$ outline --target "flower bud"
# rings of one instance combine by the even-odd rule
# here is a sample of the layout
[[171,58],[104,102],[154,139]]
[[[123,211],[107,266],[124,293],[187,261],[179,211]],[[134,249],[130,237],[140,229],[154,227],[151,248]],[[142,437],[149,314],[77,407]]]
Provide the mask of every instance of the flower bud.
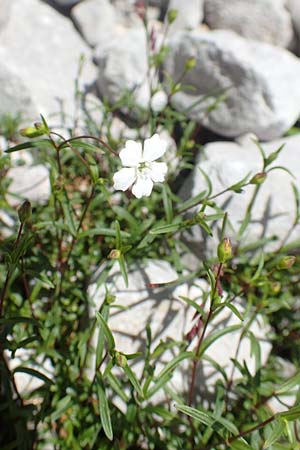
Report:
[[271,290],[274,295],[276,295],[280,292],[281,288],[281,283],[279,282],[274,282],[272,283],[271,284]]
[[22,136],[29,138],[33,138],[41,136],[47,133],[47,131],[42,123],[36,123],[35,122],[34,127],[29,127],[21,129],[19,132]]
[[113,362],[118,366],[123,368],[127,366],[127,359],[125,355],[124,354],[117,351],[115,351],[113,357]]
[[32,214],[31,203],[27,200],[23,202],[23,204],[19,207],[18,212],[19,219],[22,225],[23,224],[30,222]]
[[168,97],[166,93],[162,90],[159,90],[152,96],[151,101],[151,110],[157,113],[162,111],[166,106],[168,102]]
[[285,270],[291,268],[294,264],[296,260],[296,257],[294,256],[285,256],[278,262],[277,266],[276,266],[278,270]]
[[111,303],[115,302],[116,298],[116,296],[112,294],[108,293],[106,293],[105,299],[105,303],[108,304],[113,304]]
[[196,67],[197,63],[196,59],[194,58],[190,58],[186,60],[185,65],[185,71],[189,71]]
[[176,9],[170,9],[167,14],[167,19],[169,24],[172,24],[176,19],[178,15],[178,10]]
[[121,251],[117,249],[112,249],[109,254],[108,257],[110,259],[119,259],[121,256]]
[[259,185],[263,183],[265,180],[267,176],[267,173],[265,172],[260,172],[253,176],[249,182],[251,184]]
[[224,263],[229,259],[232,257],[232,250],[231,243],[230,239],[225,237],[219,244],[218,247],[217,252],[218,258],[220,263]]

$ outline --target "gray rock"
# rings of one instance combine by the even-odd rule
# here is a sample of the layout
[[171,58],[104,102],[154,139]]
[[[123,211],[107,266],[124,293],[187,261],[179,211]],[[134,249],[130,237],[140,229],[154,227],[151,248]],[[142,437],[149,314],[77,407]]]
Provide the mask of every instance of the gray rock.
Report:
[[190,0],[187,2],[180,0],[170,0],[169,3],[168,10],[175,9],[178,14],[176,19],[170,27],[169,32],[171,34],[180,30],[193,29],[197,28],[201,24],[204,15],[204,11],[203,0]]
[[71,16],[78,28],[89,45],[93,47],[106,40],[110,40],[115,28],[117,25],[117,14],[113,6],[109,0],[87,0],[81,3],[80,3],[73,8],[71,12]]
[[146,47],[146,37],[143,29],[131,29],[115,37],[103,47],[102,45],[97,46],[95,50],[95,60],[99,67],[97,84],[101,94],[112,104],[116,102],[126,93],[130,92],[135,103],[141,107],[145,108],[149,106],[150,93],[147,72],[148,67]]
[[[120,308],[112,307],[109,325],[114,335],[117,350],[126,353],[145,351],[146,335],[146,327],[149,322],[151,327],[153,340],[152,349],[162,340],[181,340],[191,329],[195,322],[193,318],[194,312],[180,297],[184,296],[197,301],[203,301],[202,295],[209,288],[205,280],[194,280],[193,285],[185,284],[170,286],[164,284],[177,280],[177,274],[167,261],[149,260],[139,264],[129,272],[129,281],[127,289],[116,265],[113,269],[106,283],[107,290],[116,296],[116,303]],[[231,333],[223,336],[210,346],[205,354],[217,361],[225,370],[229,377],[232,371],[232,363],[230,359],[236,356],[237,348],[242,328]],[[201,382],[197,387],[207,394],[213,391],[216,381],[220,376],[207,360],[199,368]],[[190,362],[186,361],[175,370],[171,383],[175,391],[182,393],[187,392],[190,381]],[[228,310],[223,309],[208,328],[207,336],[218,330],[227,326],[241,324],[240,320]],[[261,318],[252,324],[251,329],[261,345],[263,364],[267,358],[272,346],[265,340],[269,328],[261,323]],[[250,356],[250,342],[247,336],[243,342],[237,357],[240,362],[246,361],[251,372],[255,372],[255,365],[254,358]],[[97,288],[95,283],[89,290],[91,299],[95,305],[90,312],[92,317],[100,307],[105,295],[104,287]],[[175,355],[173,351],[166,351],[155,364],[155,372],[156,376]],[[132,365],[137,376],[141,375],[143,364],[139,361],[134,361]],[[242,302],[238,301],[236,306],[243,313],[244,309]],[[190,349],[194,348],[196,342],[191,342]],[[161,392],[155,401],[162,400]],[[97,341],[97,335],[94,335],[94,346]],[[93,377],[93,369],[89,375]],[[239,374],[233,373],[234,378]]]
[[81,87],[94,81],[96,76],[95,68],[89,60],[91,56],[90,50],[82,40],[68,19],[62,16],[49,6],[37,0],[11,0],[11,9],[10,20],[2,31],[0,43],[0,69],[1,79],[5,82],[0,84],[0,114],[8,112],[14,113],[21,111],[31,118],[36,113],[42,113],[47,118],[57,113],[56,123],[61,121],[60,113],[64,112],[67,116],[74,113],[74,89],[81,53],[86,56],[80,80]]
[[[271,140],[279,137],[293,125],[299,116],[300,110],[300,60],[286,50],[263,43],[244,39],[229,31],[220,31],[204,32],[196,31],[178,33],[170,41],[170,50],[165,63],[165,70],[176,80],[182,75],[186,61],[190,58],[194,58],[197,63],[196,67],[188,72],[181,81],[182,85],[189,85],[186,89],[174,95],[172,102],[175,108],[182,111],[186,110],[187,115],[219,134],[231,137],[235,137],[248,132],[253,132],[262,140]],[[223,98],[216,104],[216,98],[222,94]],[[216,96],[205,100],[206,95]],[[216,107],[208,113],[208,108]]]
[[293,24],[295,32],[295,38],[296,44],[295,42],[296,51],[299,56],[300,52],[300,2],[297,0],[286,0],[287,2],[287,9],[289,10]]
[[[244,246],[253,243],[262,238],[276,236],[278,240],[269,242],[264,248],[265,251],[275,251],[284,242],[292,242],[299,239],[300,225],[291,230],[295,217],[295,200],[291,183],[293,182],[299,189],[300,183],[300,160],[299,156],[300,134],[262,145],[264,150],[267,155],[275,151],[283,144],[285,145],[278,158],[273,164],[284,166],[294,174],[295,178],[286,172],[278,169],[270,172],[262,185],[258,196],[255,202],[250,223],[245,233],[242,237],[240,245]],[[199,156],[194,170],[181,189],[180,196],[185,200],[208,188],[200,169],[205,172],[211,180],[213,188],[212,196],[240,181],[250,173],[249,178],[262,170],[262,160],[257,146],[247,135],[240,143],[230,142],[218,142],[206,144],[203,155]],[[228,225],[225,234],[232,239],[233,246],[237,244],[237,233],[245,215],[246,209],[251,199],[255,185],[248,185],[241,194],[232,192],[224,194],[215,199],[216,204],[228,212]],[[221,224],[219,220],[213,227],[214,236],[210,238],[200,230],[200,227],[194,227],[191,234],[185,234],[184,239],[196,255],[203,258],[203,253],[208,257],[215,257],[218,243]],[[205,212],[209,214],[209,208]]]
[[7,200],[13,206],[19,205],[26,199],[33,202],[44,202],[49,199],[50,193],[49,171],[43,164],[29,166],[25,165],[23,166],[11,168],[8,172],[7,176],[12,180],[8,191],[9,194]]
[[1,0],[0,9],[0,33],[5,26],[8,20],[9,20],[11,7],[11,0]]
[[285,8],[285,0],[205,0],[205,21],[211,29],[222,29],[231,30],[247,38],[266,42],[277,46],[287,47],[292,39],[293,31],[291,19],[290,15]]
[[83,0],[53,0],[54,4],[55,4],[62,7],[71,7],[82,1]]
[[[15,63],[6,62],[5,58],[1,58],[0,63],[0,91],[1,95],[0,110],[0,116],[7,114],[14,116],[20,113],[25,117],[32,119],[38,117],[38,108],[33,99],[30,84],[29,86],[18,71],[18,58]],[[0,54],[1,52],[1,42],[0,44]]]

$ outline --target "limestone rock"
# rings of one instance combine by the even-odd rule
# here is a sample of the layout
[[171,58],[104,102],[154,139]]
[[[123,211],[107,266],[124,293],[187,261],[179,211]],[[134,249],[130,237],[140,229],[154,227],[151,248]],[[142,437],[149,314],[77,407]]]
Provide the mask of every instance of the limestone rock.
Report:
[[298,37],[300,40],[300,2],[297,0],[287,0],[287,8],[289,11]]
[[[186,111],[187,115],[219,134],[230,137],[236,137],[248,132],[253,132],[262,140],[271,140],[279,137],[295,123],[300,113],[300,60],[286,50],[265,43],[243,39],[231,31],[221,31],[203,32],[194,29],[194,31],[178,33],[170,41],[171,50],[166,58],[165,69],[175,81],[183,74],[186,61],[190,58],[194,58],[197,64],[195,68],[187,72],[181,81],[182,85],[188,85],[186,89],[174,95],[172,102],[175,108],[181,111]],[[207,108],[212,108],[209,113]]]
[[169,3],[168,10],[172,9],[177,10],[177,18],[170,27],[169,33],[171,34],[176,32],[180,30],[189,30],[197,28],[201,23],[203,19],[204,14],[203,7],[203,0],[190,0],[187,2],[180,0],[170,0]]
[[[299,238],[300,226],[298,226],[290,232],[295,216],[295,200],[292,187],[292,181],[299,189],[300,183],[300,160],[299,156],[300,134],[262,145],[267,155],[275,151],[283,144],[285,145],[278,158],[272,165],[285,167],[291,171],[295,177],[280,169],[271,171],[262,185],[253,209],[251,221],[242,239],[241,246],[253,243],[262,238],[276,236],[276,240],[270,242],[264,247],[265,251],[275,251],[286,238],[291,242]],[[262,159],[257,147],[250,137],[245,137],[240,143],[230,142],[216,142],[205,145],[203,154],[198,158],[193,172],[183,185],[179,195],[184,199],[188,199],[207,189],[206,181],[199,169],[203,170],[210,179],[213,187],[213,195],[240,181],[249,174],[249,178],[262,170]],[[226,235],[232,239],[233,245],[237,244],[237,233],[245,214],[247,206],[250,201],[255,185],[250,185],[244,188],[244,192],[240,194],[232,192],[220,196],[215,199],[216,204],[228,212],[228,219],[231,225],[227,227]],[[221,225],[219,221],[213,228],[215,237],[211,238],[202,232],[199,227],[194,227],[192,234],[186,234],[184,238],[199,258],[204,253],[207,257],[216,256],[216,250]]]
[[292,39],[293,31],[291,19],[290,15],[285,8],[285,0],[205,0],[205,20],[211,29],[221,29],[232,30],[246,38],[262,41],[278,46],[287,47]]
[[41,113],[48,119],[50,115],[53,123],[53,117],[56,113],[55,123],[61,120],[61,114],[66,113],[66,121],[69,115],[74,113],[74,99],[75,79],[77,75],[81,55],[85,55],[87,58],[83,66],[80,83],[82,88],[95,80],[96,74],[94,66],[89,60],[91,56],[90,50],[82,40],[68,19],[61,15],[48,5],[37,0],[11,0],[11,8],[10,19],[1,33],[0,48],[0,72],[1,76],[0,91],[1,100],[0,109],[0,115],[7,112],[16,113],[21,111],[28,117],[38,119],[37,113]]
[[73,8],[71,12],[71,16],[83,36],[89,45],[93,47],[102,42],[111,39],[113,31],[117,24],[117,14],[113,6],[109,0],[87,0],[80,3]]
[[7,176],[12,180],[8,192],[9,192],[8,199],[9,203],[13,206],[21,204],[23,200],[28,200],[34,202],[44,202],[48,200],[50,193],[49,171],[44,165],[40,164],[36,165],[22,166],[12,168],[9,170]]
[[123,35],[114,37],[109,43],[103,47],[102,45],[96,47],[95,54],[95,60],[99,68],[98,75],[97,84],[101,94],[112,104],[118,101],[125,93],[131,93],[133,97],[134,103],[144,108],[148,107],[150,95],[147,73],[148,65],[146,51],[146,38],[144,29],[132,29],[123,33]]

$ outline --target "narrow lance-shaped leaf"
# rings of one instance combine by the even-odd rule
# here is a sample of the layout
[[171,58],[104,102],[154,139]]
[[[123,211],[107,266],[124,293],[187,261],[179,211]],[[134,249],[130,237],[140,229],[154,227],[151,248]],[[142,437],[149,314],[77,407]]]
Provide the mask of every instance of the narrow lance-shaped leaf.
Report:
[[102,328],[104,333],[107,340],[108,346],[108,350],[111,352],[115,347],[115,343],[114,338],[110,330],[106,321],[102,315],[98,312],[96,312],[96,318],[98,322]]
[[108,439],[112,441],[113,437],[113,433],[110,415],[109,407],[107,398],[103,381],[99,373],[97,376],[97,393],[99,405],[99,410],[100,418],[103,429],[104,432]]

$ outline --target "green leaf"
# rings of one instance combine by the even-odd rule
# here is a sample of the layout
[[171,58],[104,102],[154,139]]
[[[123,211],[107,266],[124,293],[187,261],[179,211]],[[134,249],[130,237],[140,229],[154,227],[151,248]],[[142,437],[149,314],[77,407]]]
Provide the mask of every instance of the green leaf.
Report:
[[253,448],[242,438],[239,439],[234,441],[229,444],[230,448],[230,449],[235,450],[253,450]]
[[126,403],[128,403],[129,399],[125,392],[124,393],[124,388],[117,377],[110,371],[107,373],[106,373],[105,377],[110,385],[111,387],[122,400]]
[[229,302],[224,302],[226,303],[222,303],[227,307],[228,307],[239,320],[243,322],[244,320],[238,309],[233,304]]
[[144,394],[141,386],[136,376],[132,370],[127,364],[123,369],[132,385],[135,389],[141,398],[144,398]]
[[[102,227],[96,227],[83,232],[82,232],[78,234],[78,239],[80,239],[86,237],[97,236],[101,236],[116,237],[116,230],[108,228]],[[120,234],[122,238],[129,238],[130,234],[126,232],[120,230]]]
[[109,407],[104,385],[102,378],[98,372],[97,377],[97,393],[99,405],[99,410],[100,418],[104,433],[111,442],[113,439],[113,432],[111,422]]
[[53,385],[54,383],[52,380],[42,373],[41,373],[34,369],[20,366],[13,370],[13,373],[25,373],[41,380],[44,382],[48,385]]
[[277,389],[276,390],[275,394],[278,395],[280,395],[290,391],[297,386],[299,386],[300,384],[300,373],[298,373],[286,381]]
[[156,380],[154,384],[149,388],[148,388],[151,381],[152,377],[149,377],[146,381],[144,387],[144,395],[145,399],[149,399],[158,391],[166,385],[171,378],[173,374],[169,373]]
[[81,149],[81,148],[88,152],[99,153],[103,154],[105,152],[98,147],[96,145],[85,142],[80,139],[72,139],[72,141],[64,143],[60,146],[61,149],[73,147]]
[[251,355],[254,355],[255,359],[255,367],[256,373],[261,367],[261,350],[259,342],[257,338],[253,333],[253,332],[249,330],[248,333],[250,340],[251,351]]
[[15,317],[4,318],[0,318],[0,325],[13,326],[16,324],[20,323],[24,323],[31,324],[38,327],[41,327],[41,325],[37,320],[30,317],[14,316]]
[[257,269],[255,273],[251,279],[250,282],[251,283],[257,280],[260,276],[264,266],[264,254],[262,251],[259,256],[259,261]]
[[199,356],[200,356],[218,339],[226,334],[231,333],[241,328],[243,324],[235,324],[237,325],[232,325],[218,331],[208,336],[203,342]]
[[212,427],[214,423],[215,422],[213,418],[205,412],[201,411],[189,406],[176,404],[178,405],[175,405],[176,409],[185,414],[200,422],[209,427]]
[[263,450],[264,450],[273,445],[283,434],[285,427],[285,426],[284,422],[280,421],[277,421],[274,425],[274,426],[271,432],[265,442],[263,446]]
[[208,187],[208,190],[206,195],[208,196],[206,197],[210,197],[212,192],[212,188],[213,189],[211,181],[208,175],[200,168],[199,169],[205,179],[206,182]]
[[116,241],[115,248],[119,250],[121,250],[122,245],[122,241],[121,234],[120,225],[118,221],[116,219],[115,223],[116,237]]
[[288,173],[291,177],[295,179],[295,177],[293,173],[287,168],[283,166],[275,166],[271,168],[268,171],[268,173],[274,170],[282,170]]
[[279,148],[279,149],[269,154],[268,157],[265,158],[264,163],[264,168],[265,168],[269,165],[276,160],[283,148],[284,148],[285,144],[282,144]]
[[[96,368],[98,368],[103,356],[104,344],[104,338],[105,336],[104,327],[100,326],[99,328],[98,339],[96,350]],[[105,323],[107,323],[109,316],[109,307],[108,305],[104,305],[101,309],[101,313]]]
[[171,197],[171,194],[169,186],[167,184],[163,184],[162,191],[163,201],[164,207],[167,223],[171,223],[173,219],[173,209]]
[[300,405],[298,405],[291,408],[287,411],[281,412],[276,414],[276,416],[284,419],[288,421],[293,421],[299,418],[300,418]]
[[165,366],[164,369],[155,377],[158,379],[170,373],[185,359],[192,358],[194,357],[194,353],[192,352],[182,352],[178,355]]
[[125,259],[123,254],[121,254],[121,255],[118,259],[118,261],[121,273],[125,283],[126,287],[128,287],[128,277],[126,265]]
[[47,148],[51,147],[52,149],[52,145],[51,143],[48,139],[44,139],[42,140],[30,141],[23,143],[17,145],[6,150],[5,153],[11,153],[25,149],[32,148]]
[[202,191],[197,195],[187,200],[177,207],[177,212],[180,213],[181,213],[199,204],[207,195],[207,191]]
[[150,234],[154,235],[161,234],[173,233],[179,230],[181,226],[181,223],[173,223],[171,224],[161,225],[153,228],[153,229],[150,230]]
[[69,201],[66,200],[66,201],[61,202],[62,207],[63,211],[67,226],[69,231],[73,237],[76,237],[77,233],[77,230],[74,222],[74,218],[73,215]]
[[96,312],[96,318],[98,322],[103,329],[103,331],[107,340],[109,353],[110,352],[115,349],[115,343],[114,338],[108,326],[106,321],[100,312]]
[[51,420],[55,421],[61,417],[67,409],[71,406],[72,402],[72,397],[69,395],[67,395],[59,400],[57,404],[55,406],[56,410],[51,414]]
[[179,298],[194,308],[200,315],[204,315],[204,309],[193,300],[189,299],[189,298],[184,296],[180,296]]

